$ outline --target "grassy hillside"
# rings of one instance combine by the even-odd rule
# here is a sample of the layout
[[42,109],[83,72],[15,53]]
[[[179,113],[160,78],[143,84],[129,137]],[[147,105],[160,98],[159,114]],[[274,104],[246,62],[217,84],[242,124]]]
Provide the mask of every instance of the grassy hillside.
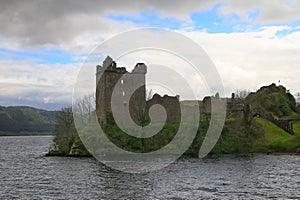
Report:
[[251,109],[263,114],[267,115],[270,114],[276,118],[281,117],[287,117],[295,115],[297,115],[297,110],[295,98],[292,95],[285,87],[281,86],[277,86],[274,84],[270,84],[272,85],[262,87],[256,92],[255,93],[251,93],[247,96],[246,101],[247,102],[251,105]]
[[45,110],[22,106],[8,107],[4,107],[0,106],[0,135],[23,135],[21,134],[27,135],[31,133],[43,133],[47,132],[49,133],[53,131],[55,122],[56,115],[57,111],[47,111]]
[[[272,84],[271,85],[262,87],[258,90],[248,95],[245,100],[239,100],[245,104],[243,105],[248,105],[248,112],[244,111],[244,116],[247,120],[243,121],[242,117],[238,117],[235,112],[228,113],[223,131],[220,139],[214,149],[212,153],[250,153],[259,152],[263,153],[280,152],[296,152],[300,147],[300,122],[294,122],[294,129],[295,135],[292,135],[270,121],[280,118],[291,118],[299,113],[296,107],[295,99],[285,87]],[[257,113],[263,118],[257,118],[255,113]]]
[[292,135],[286,132],[274,124],[267,120],[263,119],[255,119],[254,123],[258,124],[261,128],[261,132],[263,133],[263,137],[262,140],[256,142],[254,146],[254,151],[259,152],[259,150],[265,152],[296,152],[297,150],[300,146],[300,136],[299,138],[300,133],[299,130],[295,130],[296,135]]
[[300,136],[300,121],[296,121],[298,122],[294,122],[293,125],[295,133],[295,135]]
[[[285,153],[283,152],[295,153],[300,147],[300,122],[295,123],[295,135],[292,135],[286,132],[271,122],[265,119],[261,118],[255,118],[252,122],[250,129],[250,133],[244,129],[244,127],[240,126],[238,121],[233,123],[227,121],[224,127],[220,138],[218,142],[212,151],[212,153],[218,154],[243,153],[273,153],[278,152]],[[200,147],[201,142],[194,150]]]

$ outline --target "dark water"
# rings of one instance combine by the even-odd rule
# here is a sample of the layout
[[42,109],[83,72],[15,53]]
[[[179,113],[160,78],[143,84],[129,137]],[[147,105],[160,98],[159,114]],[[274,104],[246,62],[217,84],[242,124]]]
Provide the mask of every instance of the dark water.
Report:
[[45,157],[44,157],[52,138],[45,136],[38,136],[34,137],[0,137],[0,199],[264,199],[268,198],[281,199],[300,199],[300,156],[277,156],[257,155],[249,157],[231,156],[224,156],[202,160],[196,159],[182,159],[159,172],[144,174],[128,174],[111,170],[92,158]]

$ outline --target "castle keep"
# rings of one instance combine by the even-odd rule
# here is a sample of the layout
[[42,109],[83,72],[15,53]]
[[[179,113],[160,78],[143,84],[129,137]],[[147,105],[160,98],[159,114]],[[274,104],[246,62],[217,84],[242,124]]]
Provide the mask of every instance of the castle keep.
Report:
[[128,72],[125,67],[118,67],[116,63],[108,56],[104,61],[102,66],[98,65],[97,67],[96,80],[96,111],[99,123],[102,125],[113,122],[114,118],[112,115],[112,104],[114,103],[117,110],[121,111],[125,109],[129,110],[130,116],[136,124],[141,124],[141,121],[149,120],[148,112],[151,106],[155,104],[160,104],[166,109],[167,117],[167,121],[180,121],[180,111],[179,96],[175,97],[166,96],[162,97],[156,93],[151,100],[146,101],[145,77],[148,69],[144,63],[137,63],[132,72]]

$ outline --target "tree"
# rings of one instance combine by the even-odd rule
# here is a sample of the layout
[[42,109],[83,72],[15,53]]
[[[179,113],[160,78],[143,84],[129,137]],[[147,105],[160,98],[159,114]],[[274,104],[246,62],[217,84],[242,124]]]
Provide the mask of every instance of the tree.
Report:
[[56,145],[59,151],[60,152],[65,155],[68,154],[74,142],[75,137],[77,133],[76,130],[74,123],[72,110],[71,106],[66,108],[62,108],[58,113],[56,117],[56,122],[54,132],[55,136],[54,138],[54,142]]
[[245,89],[241,90],[240,91],[239,89],[235,91],[235,96],[236,98],[245,99],[250,93],[250,91]]
[[148,100],[152,99],[153,95],[153,93],[152,89],[147,89],[146,94],[146,101],[150,101]]
[[300,92],[297,92],[295,96],[296,97],[295,100],[296,98],[296,103],[299,104],[300,104]]
[[296,102],[296,108],[299,114],[300,112],[300,92],[298,92],[298,94],[297,92],[295,96]]
[[73,107],[74,110],[73,111],[77,114],[75,115],[79,117],[82,124],[90,122],[91,120],[92,115],[96,108],[95,107],[95,103],[96,99],[95,94],[90,94],[85,96],[81,99],[77,99],[77,100]]

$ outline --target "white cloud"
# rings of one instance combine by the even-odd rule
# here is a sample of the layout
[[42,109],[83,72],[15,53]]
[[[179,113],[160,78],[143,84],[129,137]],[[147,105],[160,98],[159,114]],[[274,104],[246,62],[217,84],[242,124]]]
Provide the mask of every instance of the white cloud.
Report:
[[[256,90],[260,86],[281,80],[282,84],[286,85],[293,92],[298,92],[300,83],[298,76],[300,72],[300,30],[295,32],[295,28],[285,25],[279,25],[265,26],[256,31],[251,31],[227,33],[211,34],[201,31],[194,31],[193,23],[189,17],[192,12],[209,9],[217,3],[221,3],[220,14],[225,17],[233,13],[241,16],[243,20],[253,23],[286,23],[300,19],[300,2],[294,0],[250,1],[215,0],[211,1],[176,1],[172,0],[162,1],[147,1],[133,0],[130,4],[126,1],[121,0],[117,1],[64,1],[57,2],[15,1],[1,1],[0,6],[0,48],[24,50],[24,46],[31,48],[39,46],[42,52],[44,46],[54,46],[62,50],[88,53],[101,42],[119,33],[136,28],[136,24],[129,22],[114,21],[106,18],[106,14],[125,14],[134,16],[142,11],[146,11],[159,14],[163,17],[173,17],[183,20],[181,32],[194,40],[205,49],[216,65],[223,80],[228,97],[235,89],[245,89]],[[9,55],[2,54],[2,60],[0,60],[0,103],[20,102],[31,101],[43,104],[59,103],[70,104],[73,86],[80,64],[37,64],[32,60],[19,61],[9,60]],[[280,31],[294,31],[290,34],[279,38],[275,35]],[[258,12],[257,19],[251,19],[254,11]],[[175,60],[163,62],[176,66]],[[133,63],[141,57],[131,57]],[[189,79],[195,82],[197,78],[191,75]],[[74,59],[85,60],[85,56]],[[235,28],[240,31],[239,23]],[[149,52],[143,56],[150,56]],[[123,45],[131,41],[125,41]]]
[[300,15],[300,6],[299,1],[295,0],[280,0],[264,1],[258,0],[246,1],[242,1],[227,0],[223,1],[223,5],[220,9],[220,13],[224,15],[235,14],[239,15],[243,20],[248,21],[253,21],[253,12],[259,12],[257,17],[256,22],[265,23],[284,23],[294,21],[299,19]]
[[50,103],[58,105],[71,105],[73,85],[80,66],[75,64],[65,65],[54,64],[44,65],[34,65],[17,61],[7,60],[0,60],[0,98],[3,102],[6,98],[6,104],[20,102],[31,102],[34,104],[48,104]]
[[[171,0],[161,1],[156,0],[152,1],[146,1],[134,0],[129,3],[123,0],[107,1],[99,1],[95,0],[85,1],[76,0],[71,2],[67,1],[50,2],[28,1],[25,2],[12,0],[0,3],[0,23],[1,29],[0,38],[15,43],[16,40],[19,44],[29,46],[42,45],[55,45],[67,49],[73,48],[78,49],[85,49],[86,43],[90,42],[102,41],[106,38],[105,35],[117,32],[128,30],[133,26],[130,22],[119,23],[106,19],[106,15],[115,13],[122,14],[129,14],[133,15],[143,11],[155,12],[164,16],[179,18],[188,19],[191,12],[205,9],[213,5],[214,1],[191,1],[188,3],[180,1],[175,1]],[[5,45],[6,41],[1,43]]]
[[[277,30],[285,29],[288,27],[277,26],[279,27],[266,27],[259,31],[247,33],[227,33],[211,34],[198,31],[190,32],[181,32],[203,47],[215,64],[224,83],[226,95],[228,96],[237,89],[249,89],[253,91],[257,90],[260,86],[279,81],[294,93],[298,92],[300,83],[298,76],[300,73],[300,57],[298,56],[300,51],[300,32],[295,32],[288,36],[279,38],[275,36]],[[44,64],[24,63],[24,61],[1,60],[0,65],[0,91],[2,102],[4,98],[11,101],[22,102],[31,101],[43,104],[71,104],[73,85],[81,64]],[[184,65],[174,58],[168,59],[164,52],[162,55],[148,51],[141,50],[127,56],[120,60],[120,66],[132,67],[137,62],[146,62],[146,64],[160,64],[174,69],[180,73],[186,80],[193,82],[199,82],[193,73],[185,73],[179,70]],[[194,87],[200,95],[209,95],[204,83]],[[170,84],[177,91],[184,91],[180,84]],[[160,72],[156,72],[158,77],[159,75],[168,82],[167,74],[160,74]],[[191,98],[182,92],[181,99]],[[131,41],[126,41],[121,45],[126,45]],[[102,64],[100,60],[98,64]]]
[[277,83],[280,79],[282,84],[287,86],[294,93],[300,90],[300,81],[298,77],[300,68],[300,57],[298,56],[300,52],[300,47],[297,41],[300,41],[300,32],[296,32],[291,36],[280,38],[275,37],[276,30],[282,29],[282,27],[271,27],[271,31],[261,31],[248,33],[211,34],[200,32],[189,32],[184,34],[186,34],[197,42],[205,49],[216,65],[223,80],[228,95],[236,89],[245,89],[256,90],[260,86],[274,82]]
[[62,1],[56,2],[18,1],[11,0],[0,2],[0,24],[1,28],[0,39],[2,38],[1,47],[16,48],[20,45],[33,46],[54,45],[64,49],[87,50],[93,47],[92,43],[102,41],[114,33],[132,29],[135,25],[129,22],[118,22],[105,18],[109,14],[123,14],[135,16],[142,11],[156,13],[163,17],[172,17],[182,20],[182,28],[187,29],[193,24],[190,18],[191,13],[210,9],[216,4],[220,3],[219,11],[221,16],[225,17],[230,14],[237,14],[247,21],[254,19],[249,19],[252,12],[257,8],[258,16],[255,22],[270,23],[281,23],[294,21],[300,18],[300,7],[299,2],[295,0],[249,1],[215,0],[209,1],[201,0],[188,2],[176,0],[169,0],[161,1],[157,0],[151,1],[134,0],[129,4],[125,1],[121,0],[109,1],[101,1],[91,0],[87,2],[83,1]]

